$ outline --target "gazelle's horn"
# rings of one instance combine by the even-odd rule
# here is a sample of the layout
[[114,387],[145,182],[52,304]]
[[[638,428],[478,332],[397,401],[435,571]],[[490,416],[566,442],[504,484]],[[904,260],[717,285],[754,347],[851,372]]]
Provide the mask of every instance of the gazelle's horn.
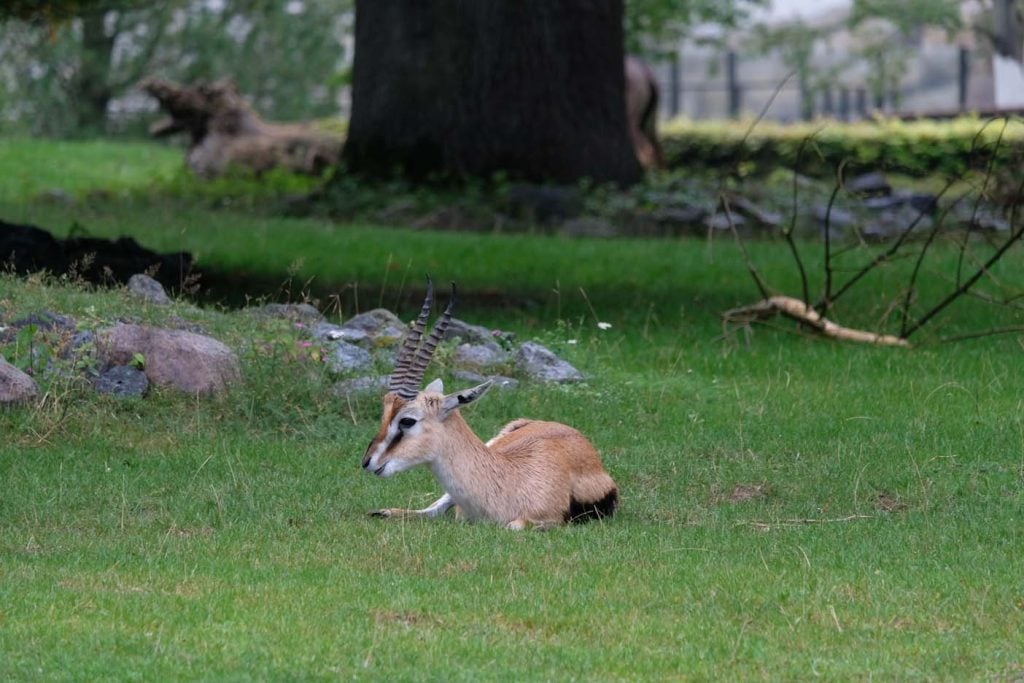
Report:
[[415,380],[410,384],[415,388],[414,392],[417,392],[429,363],[433,356],[437,346],[443,338],[451,320],[457,297],[455,283],[452,282],[452,295],[442,315],[435,324],[430,334],[417,351],[408,371]]
[[396,393],[403,398],[408,400],[416,397],[422,376],[417,377],[411,367],[432,306],[433,296],[432,280],[427,276],[427,292],[420,312],[397,355],[394,369],[391,375],[388,390]]

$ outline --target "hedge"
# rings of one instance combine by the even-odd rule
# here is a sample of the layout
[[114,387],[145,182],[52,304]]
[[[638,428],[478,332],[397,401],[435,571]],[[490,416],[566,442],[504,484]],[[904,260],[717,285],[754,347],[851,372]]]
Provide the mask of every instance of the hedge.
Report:
[[876,119],[852,123],[829,121],[788,124],[760,121],[751,129],[752,121],[702,121],[674,120],[662,125],[660,135],[667,166],[671,169],[694,167],[735,168],[742,173],[762,173],[779,167],[794,168],[805,175],[818,176],[832,175],[843,162],[851,170],[877,169],[917,176],[940,174],[957,175],[967,170],[985,168],[998,144],[997,160],[1001,166],[1024,161],[1024,119],[984,119],[965,116],[946,120],[920,120]]

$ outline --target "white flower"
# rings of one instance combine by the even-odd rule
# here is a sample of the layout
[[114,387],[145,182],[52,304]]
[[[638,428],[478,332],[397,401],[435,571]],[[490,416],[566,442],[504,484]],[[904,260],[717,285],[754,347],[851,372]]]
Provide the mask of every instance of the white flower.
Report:
[[565,342],[569,345],[576,345],[578,342],[578,340],[576,339],[570,339]]
[[606,322],[597,322],[597,327],[602,330],[607,330],[611,328],[613,324]]

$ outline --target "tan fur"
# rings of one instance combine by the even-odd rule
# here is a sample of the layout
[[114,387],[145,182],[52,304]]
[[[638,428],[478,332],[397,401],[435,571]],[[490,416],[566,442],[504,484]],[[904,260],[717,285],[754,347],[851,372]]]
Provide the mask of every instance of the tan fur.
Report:
[[[381,428],[368,448],[364,466],[372,471],[392,468],[396,471],[420,464],[428,465],[464,518],[490,520],[513,528],[544,527],[565,524],[573,501],[577,505],[594,504],[617,492],[615,483],[603,468],[598,452],[588,440],[575,429],[560,423],[519,419],[508,424],[486,445],[470,429],[457,408],[446,412],[444,395],[437,393],[422,393],[407,404],[392,393],[385,397]],[[417,419],[417,425],[382,452],[381,447],[394,432],[397,420],[412,416]],[[380,512],[381,516],[407,516],[425,511],[391,510]]]

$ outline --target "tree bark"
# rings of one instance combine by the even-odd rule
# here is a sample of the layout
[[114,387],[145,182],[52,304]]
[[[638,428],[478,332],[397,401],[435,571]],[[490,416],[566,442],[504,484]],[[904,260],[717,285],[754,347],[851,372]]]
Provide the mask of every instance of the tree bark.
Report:
[[631,184],[643,175],[629,139],[624,104],[623,0],[357,0],[352,116],[344,156],[350,171],[383,178],[398,172],[413,179],[487,177],[497,173],[533,181],[573,182],[582,178]]

